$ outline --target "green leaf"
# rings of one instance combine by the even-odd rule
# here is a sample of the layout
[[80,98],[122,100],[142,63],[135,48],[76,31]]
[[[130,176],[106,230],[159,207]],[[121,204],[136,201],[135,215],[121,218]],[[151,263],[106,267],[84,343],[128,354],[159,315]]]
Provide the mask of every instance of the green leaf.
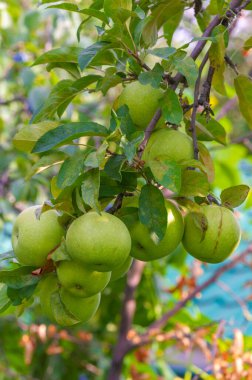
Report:
[[209,57],[211,65],[213,68],[217,68],[223,65],[224,61],[225,51],[226,46],[225,43],[225,35],[226,29],[223,25],[222,27],[218,26],[219,27],[216,27],[212,33],[212,34],[216,39],[216,41],[212,42],[211,46],[209,50]]
[[149,230],[152,235],[153,240],[162,240],[166,232],[167,224],[167,211],[165,205],[164,198],[162,192],[156,187],[152,185],[148,184],[142,187],[141,192],[139,199],[139,218],[142,224],[144,224]]
[[84,158],[83,154],[78,154],[73,156],[66,159],[62,165],[58,174],[57,179],[57,187],[61,189],[63,189],[66,187],[73,185],[77,179],[83,171],[84,167]]
[[175,66],[176,70],[182,74],[186,79],[188,83],[189,87],[194,87],[198,76],[198,68],[194,60],[190,57],[187,57],[182,60],[176,60],[175,62]]
[[144,42],[146,46],[154,46],[158,38],[158,32],[161,27],[170,20],[174,18],[178,13],[181,14],[181,12],[184,8],[183,2],[179,0],[177,1],[169,0],[164,1],[166,2],[161,2],[152,8],[151,15],[147,17],[145,21],[144,26],[142,33],[142,37]]
[[110,0],[105,0],[104,3],[104,10],[106,15],[114,21],[117,22],[115,21],[119,20],[123,22],[126,21],[129,17],[131,13],[132,7],[132,0],[116,0],[118,1]]
[[117,155],[110,157],[106,164],[104,168],[105,173],[111,178],[120,182],[122,180],[122,176],[121,171],[122,167],[126,160],[126,157],[123,155]]
[[78,63],[80,67],[81,70],[84,70],[89,64],[97,54],[99,52],[105,47],[109,46],[109,42],[103,41],[99,41],[81,51],[81,52],[78,56]]
[[161,48],[149,49],[147,50],[148,54],[149,54],[165,59],[166,59],[172,55],[177,51],[174,47],[165,47]]
[[20,267],[15,269],[7,270],[3,270],[3,268],[0,272],[0,283],[5,283],[9,287],[15,289],[19,289],[24,287],[27,286],[36,285],[39,280],[38,276],[33,275],[31,274],[34,269],[34,267],[26,266],[22,266]]
[[56,291],[51,294],[50,299],[53,315],[59,325],[66,326],[73,325],[78,323],[81,322],[67,310],[61,299],[60,295],[58,291]]
[[95,168],[86,172],[84,175],[83,181],[81,187],[82,198],[84,202],[99,213],[100,213],[99,197],[100,183],[100,172],[99,168]]
[[248,50],[252,48],[252,36],[248,38],[245,42],[243,46],[244,51],[245,50]]
[[177,163],[173,161],[171,161],[168,157],[164,156],[160,155],[162,156],[158,156],[153,160],[151,160],[149,164],[152,172],[157,182],[167,188],[176,193],[180,192],[181,184],[181,180],[182,170],[181,166]]
[[162,114],[166,121],[172,124],[179,125],[181,122],[183,118],[183,110],[180,104],[178,97],[175,92],[175,91],[169,88],[168,88],[163,99],[160,102],[162,110]]
[[225,69],[226,67],[224,61],[223,64],[216,68],[215,69],[213,78],[212,83],[213,88],[220,94],[224,96],[227,96],[227,93],[225,85],[225,76],[224,78]]
[[170,46],[172,41],[173,35],[176,30],[178,27],[182,19],[184,12],[184,7],[182,3],[181,6],[175,14],[168,18],[168,21],[163,25],[164,36],[166,40],[168,45]]
[[129,109],[127,105],[122,105],[117,111],[117,116],[120,122],[120,129],[123,135],[126,135],[127,138],[130,139],[130,136],[137,131],[129,113]]
[[156,63],[153,69],[149,71],[143,72],[139,75],[138,79],[141,84],[145,85],[149,84],[154,88],[159,88],[164,72],[164,70],[162,66],[158,63]]
[[208,12],[212,15],[217,15],[217,14],[221,16],[225,10],[226,9],[226,5],[224,8],[225,2],[225,0],[211,0],[209,6],[207,8]]
[[32,124],[25,126],[18,132],[16,134],[13,139],[13,145],[18,149],[22,151],[29,152],[31,152],[36,143],[39,139],[42,136],[47,132],[59,126],[59,122],[51,121],[43,121],[43,122],[36,124]]
[[53,63],[60,63],[58,62],[65,63],[78,63],[78,57],[81,52],[82,52],[82,48],[76,47],[61,47],[63,48],[54,49],[46,52],[36,59],[32,66],[35,66],[40,64]]
[[70,261],[72,260],[67,251],[65,241],[63,238],[62,241],[59,247],[55,250],[53,252],[51,256],[51,259],[55,262],[63,261],[65,260]]
[[42,157],[29,169],[27,174],[25,178],[27,180],[31,178],[33,176],[44,171],[53,166],[61,164],[67,157],[67,155],[63,152],[52,152],[51,154],[47,154]]
[[126,157],[130,165],[131,164],[133,163],[133,160],[136,154],[137,149],[140,143],[143,141],[144,137],[144,133],[143,131],[139,131],[134,134],[135,137],[135,135],[137,136],[129,141],[124,134],[121,139],[120,146],[121,147],[122,147],[124,151]]
[[96,90],[100,90],[105,96],[109,89],[116,86],[123,81],[123,77],[118,75],[117,73],[117,69],[114,67],[108,67],[105,72],[105,76],[100,79],[97,84]]
[[36,288],[37,284],[35,284],[33,285],[25,286],[21,288],[16,288],[8,287],[7,290],[7,294],[13,306],[17,306],[22,304],[24,300],[28,300],[33,294]]
[[47,64],[46,69],[49,72],[54,69],[62,69],[69,73],[74,79],[79,79],[80,77],[80,72],[77,64],[75,63],[71,63],[63,62],[65,63],[59,62],[55,62]]
[[3,313],[11,304],[11,302],[7,294],[7,285],[5,284],[0,284],[0,313]]
[[210,190],[210,187],[206,174],[199,172],[195,170],[185,170],[183,173],[182,178],[182,182],[181,189],[179,195],[187,197],[196,196],[204,197],[208,195]]
[[252,100],[252,80],[248,77],[244,75],[240,75],[235,78],[234,82],[235,88],[239,101],[239,105],[241,112],[243,116],[246,120],[251,128],[252,128],[252,106],[251,108]]
[[215,172],[214,163],[209,151],[208,150],[205,146],[205,145],[199,142],[198,144],[199,150],[199,158],[205,167],[207,171],[207,175],[209,183],[211,183],[214,181],[215,177]]
[[213,140],[218,142],[221,144],[226,145],[226,132],[223,126],[216,120],[212,118],[211,117],[207,118],[203,115],[197,115],[196,120],[196,125],[197,139],[201,141],[211,141]]
[[223,190],[220,196],[223,206],[234,208],[239,206],[245,201],[248,196],[250,190],[249,186],[245,185],[237,185],[239,186],[234,186]]
[[108,133],[107,129],[103,126],[99,124],[92,122],[78,122],[74,123],[70,123],[64,124],[44,134],[37,142],[35,146],[32,151],[34,153],[39,153],[48,151],[53,148],[66,144],[82,136],[100,136],[107,137]]
[[69,103],[73,100],[76,95],[83,91],[87,90],[90,85],[96,82],[101,77],[97,75],[89,75],[79,79],[75,81],[69,80],[63,80],[56,84],[50,93],[45,103],[38,113],[34,115],[33,122],[38,122],[46,119],[50,119],[55,115],[56,111],[60,117],[64,112]]
[[53,5],[47,8],[54,8],[66,10],[71,12],[75,12],[81,14],[82,14],[93,17],[98,19],[106,24],[108,24],[108,20],[105,14],[102,12],[98,10],[89,8],[85,9],[79,9],[77,5],[73,4],[66,3],[62,3],[62,4]]

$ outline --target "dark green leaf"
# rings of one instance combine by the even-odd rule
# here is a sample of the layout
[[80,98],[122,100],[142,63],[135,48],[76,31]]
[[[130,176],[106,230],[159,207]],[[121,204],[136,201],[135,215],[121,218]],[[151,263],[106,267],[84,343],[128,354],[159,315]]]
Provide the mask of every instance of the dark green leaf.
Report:
[[138,79],[141,84],[145,85],[149,84],[154,88],[159,88],[164,72],[164,70],[162,66],[158,63],[156,63],[153,69],[149,71],[143,72],[139,75]]
[[34,115],[33,122],[39,122],[43,120],[50,119],[54,116],[56,112],[61,116],[70,102],[74,99],[75,96],[81,92],[86,90],[92,84],[96,82],[101,77],[97,75],[89,75],[79,79],[75,81],[69,80],[63,80],[58,83],[52,90],[47,99],[45,103],[38,113]]
[[54,69],[62,69],[69,73],[74,79],[79,79],[80,77],[80,72],[76,63],[60,62],[52,62],[54,63],[50,63],[46,66],[46,70],[49,72]]
[[116,155],[111,157],[110,157],[106,164],[104,168],[104,170],[108,176],[115,180],[120,181],[121,181],[122,177],[121,172],[122,167],[126,160],[126,157],[123,155]]
[[160,102],[162,110],[162,114],[165,119],[165,121],[170,122],[168,123],[179,125],[183,118],[183,111],[179,101],[178,97],[175,92],[172,89],[168,88],[166,92],[164,97]]
[[137,131],[136,130],[136,129],[129,113],[129,109],[127,105],[122,105],[117,111],[117,116],[120,122],[120,129],[123,135],[126,135],[127,138],[130,139],[130,136]]
[[60,63],[58,62],[65,63],[78,63],[78,57],[79,55],[82,51],[82,49],[78,47],[62,47],[64,48],[54,49],[49,51],[43,54],[39,57],[37,58],[33,64],[33,66],[41,64],[50,63]]
[[179,25],[182,19],[184,11],[184,7],[182,3],[179,9],[178,7],[178,11],[170,17],[169,17],[167,22],[163,25],[164,36],[166,40],[168,45],[171,45],[172,40],[174,32],[175,32]]
[[37,284],[35,284],[33,285],[25,286],[21,288],[16,288],[8,287],[7,290],[7,294],[9,298],[11,301],[12,305],[17,306],[22,304],[24,300],[28,300],[33,294],[36,288]]
[[249,186],[245,185],[237,185],[239,186],[234,186],[223,190],[220,196],[223,205],[229,207],[234,208],[240,206],[246,199],[248,195],[250,190]]
[[202,115],[197,115],[196,122],[196,128],[197,136],[198,140],[205,141],[210,141],[214,140],[224,145],[226,145],[226,132],[223,126],[216,120],[210,117],[208,118]]
[[78,62],[81,70],[82,70],[87,67],[90,62],[91,62],[98,52],[100,52],[103,48],[108,46],[109,44],[108,42],[104,41],[101,41],[97,42],[83,50],[81,52],[78,57]]
[[62,165],[58,174],[57,179],[57,184],[58,188],[63,189],[74,184],[77,179],[83,171],[84,165],[84,156],[79,154],[73,156],[66,159]]
[[36,284],[39,280],[38,276],[33,275],[31,274],[34,269],[34,267],[27,266],[23,266],[18,268],[10,270],[1,270],[0,273],[0,283],[4,283],[8,285],[8,287],[14,288],[15,289],[19,289],[26,286],[30,286]]
[[100,172],[99,168],[95,168],[86,172],[84,175],[83,181],[81,187],[82,199],[83,197],[84,202],[99,213],[100,213],[99,197],[100,183]]
[[157,182],[167,188],[176,193],[180,192],[181,184],[181,179],[182,171],[181,166],[177,163],[171,160],[165,156],[158,156],[154,159],[156,160],[151,160],[149,164],[152,172]]
[[66,144],[82,136],[100,136],[107,137],[108,133],[107,129],[103,126],[99,124],[92,122],[78,122],[74,123],[70,123],[64,124],[48,132],[41,137],[37,142],[32,152],[37,153],[45,152],[49,150],[58,146]]
[[149,184],[142,187],[141,192],[139,199],[139,218],[142,224],[148,227],[149,230],[152,235],[154,242],[157,236],[159,241],[162,240],[165,234],[167,226],[167,211],[165,205],[164,198],[162,192],[156,187]]

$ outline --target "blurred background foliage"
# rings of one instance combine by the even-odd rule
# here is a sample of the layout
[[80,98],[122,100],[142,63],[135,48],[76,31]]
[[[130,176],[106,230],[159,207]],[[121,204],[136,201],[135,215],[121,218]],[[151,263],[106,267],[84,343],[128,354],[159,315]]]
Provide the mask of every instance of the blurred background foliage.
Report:
[[[31,204],[39,204],[50,197],[49,181],[57,171],[57,165],[32,177],[36,172],[35,157],[17,150],[12,143],[13,136],[24,125],[28,124],[33,112],[43,104],[53,86],[61,79],[66,79],[66,73],[58,69],[49,72],[42,66],[31,66],[35,59],[45,51],[62,46],[88,46],[96,40],[98,22],[91,19],[82,26],[80,44],[76,37],[77,27],[85,17],[74,13],[38,6],[38,2],[30,0],[0,0],[0,198],[0,252],[10,249],[11,226],[16,214]],[[220,361],[225,352],[227,362],[231,363],[251,349],[252,330],[249,323],[252,319],[251,294],[251,266],[244,264],[224,277],[222,287],[216,284],[198,299],[182,310],[169,322],[166,331],[174,332],[172,337],[146,348],[142,348],[127,356],[124,369],[126,379],[174,379],[178,377],[189,380],[202,371],[201,378],[214,379],[207,371],[209,358],[208,345],[213,343],[217,330],[216,349],[219,354],[215,357]],[[0,318],[0,380],[21,379],[29,380],[38,379],[69,380],[104,379],[109,366],[112,347],[115,343],[125,278],[106,288],[96,318],[86,325],[65,330],[51,324],[41,315],[39,303],[19,317],[11,308]],[[137,292],[137,309],[134,325],[139,332],[157,318],[204,278],[206,269],[209,276],[210,267],[188,259],[181,247],[180,252],[165,259],[148,264]],[[213,92],[211,100],[215,114],[228,133],[228,147],[211,143],[211,151],[214,158],[216,177],[213,188],[217,195],[224,188],[242,183],[252,185],[252,139],[246,135],[250,132],[248,125],[239,112],[233,84],[234,72],[229,68],[225,71],[227,98]],[[120,85],[108,91],[106,98],[96,93],[86,93],[76,97],[64,114],[65,120],[82,121],[87,117],[104,123],[109,120],[111,106],[120,92]],[[252,18],[245,10],[239,19],[231,35],[229,49],[230,56],[237,64],[241,73],[247,74],[252,65],[252,52],[242,49]],[[188,10],[173,38],[173,46],[177,47],[196,36],[200,35],[200,29],[194,19],[192,10]],[[251,238],[252,196],[236,213],[243,227],[242,250]],[[153,56],[147,56],[146,60],[151,67],[155,64]],[[78,1],[79,6],[87,7],[92,1]],[[193,94],[187,89],[188,100],[192,102]],[[224,331],[218,330],[220,323]],[[163,46],[160,38],[159,47]]]

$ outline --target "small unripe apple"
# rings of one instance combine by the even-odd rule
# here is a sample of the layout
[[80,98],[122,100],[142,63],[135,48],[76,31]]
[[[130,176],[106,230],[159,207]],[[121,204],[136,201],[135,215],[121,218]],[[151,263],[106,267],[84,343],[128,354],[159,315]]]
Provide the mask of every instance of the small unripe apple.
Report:
[[91,211],[74,220],[67,231],[66,240],[66,244],[67,250],[72,259],[85,265],[96,271],[105,272],[111,271],[115,268],[124,263],[129,255],[131,247],[131,240],[129,232],[126,226],[120,219],[115,216],[105,212],[101,212],[101,214]]
[[111,272],[100,272],[94,271],[74,261],[62,261],[57,268],[57,273],[60,284],[70,293],[74,296],[81,297],[89,297],[100,292],[105,288],[109,281],[111,277]]
[[233,213],[227,208],[216,205],[204,205],[201,207],[201,211],[205,216],[208,223],[207,229],[204,236],[202,230],[195,221],[192,213],[188,213],[185,219],[185,230],[183,238],[183,244],[188,253],[201,261],[209,263],[218,263],[223,261],[233,253],[240,241],[240,227]]
[[131,256],[129,256],[124,263],[117,267],[113,269],[111,273],[111,277],[110,281],[115,281],[119,279],[125,275],[127,273],[131,266],[133,259]]
[[142,160],[146,162],[146,166],[149,166],[151,160],[155,160],[159,156],[164,156],[168,159],[175,162],[180,163],[184,161],[193,159],[194,156],[192,139],[187,135],[179,131],[174,130],[166,128],[164,128],[153,132],[147,144],[142,157]]
[[149,261],[159,259],[166,256],[175,250],[181,241],[183,235],[184,229],[184,225],[183,218],[179,210],[173,202],[165,200],[165,204],[167,211],[167,228],[165,234],[163,238],[160,242],[155,243],[151,238],[150,233],[147,227],[140,222],[137,215],[131,217],[127,220],[123,215],[121,220],[124,220],[127,225],[131,235],[132,240],[132,244],[131,255],[135,258],[142,261]]
[[139,130],[144,130],[148,125],[152,119],[155,113],[159,107],[159,100],[162,98],[163,94],[162,90],[154,88],[150,85],[143,85],[138,81],[134,81],[126,86],[119,97],[117,104],[118,108],[124,105],[127,105],[129,109],[129,113],[131,117],[133,122]]
[[57,212],[54,210],[50,210],[45,212],[40,215],[39,219],[35,216],[40,206],[33,206],[26,209],[19,214],[13,226],[12,241],[13,250],[18,260],[21,264],[39,267],[43,266],[47,259],[48,254],[60,243],[64,233],[64,229],[59,222]]
[[99,293],[87,298],[82,298],[73,296],[73,295],[63,288],[61,288],[60,292],[60,296],[63,303],[68,311],[76,318],[82,322],[86,322],[92,318],[96,312],[99,306],[100,302],[101,294]]

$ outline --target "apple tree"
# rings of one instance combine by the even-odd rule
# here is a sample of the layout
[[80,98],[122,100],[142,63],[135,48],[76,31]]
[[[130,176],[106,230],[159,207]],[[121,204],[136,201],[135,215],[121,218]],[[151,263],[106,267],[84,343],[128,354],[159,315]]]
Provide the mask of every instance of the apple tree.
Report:
[[[0,184],[12,188],[6,192],[10,205],[15,194],[12,178],[4,183],[8,167],[15,154],[16,178],[25,176],[25,197],[32,205],[20,208],[17,201],[14,206],[20,212],[14,223],[12,235],[12,251],[1,255],[0,288],[0,311],[5,314],[9,310],[20,315],[32,306],[39,309],[43,318],[59,326],[81,329],[86,322],[100,345],[107,362],[101,366],[104,371],[92,374],[98,378],[119,379],[123,375],[138,379],[149,370],[149,378],[156,378],[145,359],[147,348],[160,342],[160,350],[177,340],[184,346],[187,338],[209,355],[203,340],[219,333],[217,324],[212,325],[207,317],[200,315],[194,321],[187,307],[201,292],[252,253],[252,246],[248,244],[240,254],[233,254],[240,242],[242,232],[235,209],[245,202],[249,208],[249,185],[241,180],[237,164],[241,159],[251,160],[252,117],[251,110],[252,83],[248,70],[251,38],[248,34],[241,42],[234,34],[241,17],[251,17],[252,3],[248,0],[216,1],[125,0],[63,1],[42,0],[39,9],[33,3],[25,16],[25,24],[36,39],[32,50],[27,41],[14,54],[16,60],[2,80],[16,75],[24,81],[24,90],[20,91],[21,84],[16,84],[17,95],[9,100],[1,100],[0,105],[14,113],[16,120],[11,135],[4,131],[8,148],[0,156],[3,160],[3,179]],[[161,298],[157,279],[164,277],[168,266],[179,268],[181,279],[170,292],[175,294],[174,299]],[[198,283],[196,274],[190,274],[188,255],[198,260],[194,262],[208,270],[207,264],[222,263],[207,280]],[[53,33],[59,15],[66,17],[64,34]],[[44,11],[49,20],[43,20],[42,40],[46,40],[45,47],[35,33]],[[15,64],[26,56],[31,65],[21,69]],[[36,92],[33,87],[36,80],[48,86]],[[249,376],[249,363],[241,373],[237,379]],[[134,369],[132,357],[134,353],[142,365]],[[188,36],[184,42],[175,40],[181,32]],[[21,104],[23,114],[12,108],[13,103]],[[169,378],[163,367],[160,378]],[[8,45],[7,33],[2,40]],[[99,359],[90,358],[99,366]]]

